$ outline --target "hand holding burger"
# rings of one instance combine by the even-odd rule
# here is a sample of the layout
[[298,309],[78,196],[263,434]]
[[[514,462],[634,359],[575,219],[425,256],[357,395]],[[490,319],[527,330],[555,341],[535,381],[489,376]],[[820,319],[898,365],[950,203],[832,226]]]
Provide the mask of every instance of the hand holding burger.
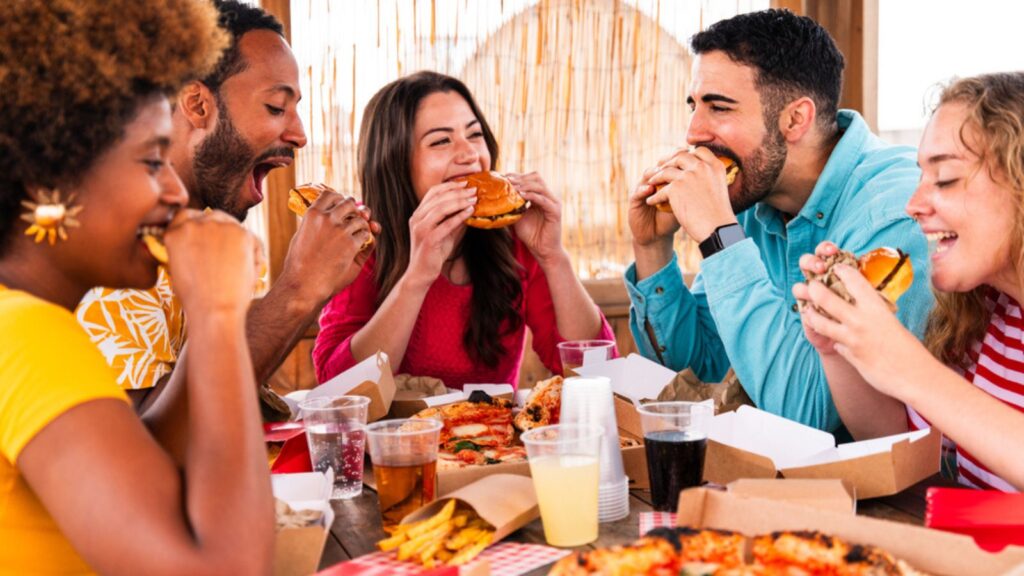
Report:
[[477,188],[477,201],[473,213],[466,221],[467,225],[475,228],[488,229],[502,228],[511,225],[520,220],[529,208],[531,204],[523,198],[509,180],[497,172],[491,171],[484,171],[457,179],[467,182],[467,186]]
[[[723,165],[726,171],[726,185],[731,186],[740,172],[739,166],[731,158],[724,156],[715,156]],[[674,212],[669,202],[666,200],[655,205],[656,209],[663,212],[670,213]],[[667,184],[659,184],[654,186],[655,193]]]
[[[808,282],[816,280],[821,282],[836,294],[848,302],[854,303],[854,298],[836,272],[836,265],[844,264],[857,269],[877,292],[883,297],[892,311],[896,311],[896,301],[909,288],[913,281],[913,269],[908,255],[897,249],[885,247],[870,251],[858,258],[853,253],[836,248],[835,252],[820,256],[823,266],[810,269],[802,267],[802,271]],[[817,307],[818,313],[828,314]],[[801,305],[806,305],[808,301],[803,301]]]
[[[289,191],[287,205],[290,211],[300,217],[304,217],[308,210],[324,191],[330,190],[330,188],[322,184],[317,184],[310,183],[297,186]],[[359,250],[363,251],[373,245],[374,241],[374,237],[372,233],[365,239]],[[360,212],[366,209],[361,207]]]

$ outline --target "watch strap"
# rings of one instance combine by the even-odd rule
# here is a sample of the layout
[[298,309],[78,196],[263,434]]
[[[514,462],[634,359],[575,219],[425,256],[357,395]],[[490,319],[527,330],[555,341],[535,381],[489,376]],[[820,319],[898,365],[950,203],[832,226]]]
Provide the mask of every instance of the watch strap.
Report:
[[733,223],[720,226],[706,239],[699,243],[699,249],[704,259],[746,238],[740,223]]

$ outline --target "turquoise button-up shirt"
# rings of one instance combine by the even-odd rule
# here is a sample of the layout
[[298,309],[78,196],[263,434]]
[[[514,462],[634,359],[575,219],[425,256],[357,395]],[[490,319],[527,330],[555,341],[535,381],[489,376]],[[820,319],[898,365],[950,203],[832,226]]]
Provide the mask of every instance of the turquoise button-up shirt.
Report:
[[[859,254],[881,246],[897,247],[910,254],[915,274],[912,286],[899,300],[898,318],[921,339],[933,299],[929,285],[927,242],[917,224],[903,211],[920,178],[913,147],[890,146],[871,134],[864,120],[855,111],[840,110],[838,120],[841,136],[803,209],[787,224],[778,210],[760,202],[737,217],[748,238],[705,259],[690,289],[684,285],[676,259],[652,276],[636,283],[635,262],[626,272],[625,281],[631,300],[630,320],[632,333],[642,355],[678,371],[690,367],[703,381],[720,381],[731,364],[745,389],[758,408],[831,432],[841,425],[818,354],[805,337],[791,286],[804,280],[797,262],[802,254],[811,253],[821,241],[830,240],[843,249]],[[657,352],[646,332],[645,323],[649,323],[660,346]]]

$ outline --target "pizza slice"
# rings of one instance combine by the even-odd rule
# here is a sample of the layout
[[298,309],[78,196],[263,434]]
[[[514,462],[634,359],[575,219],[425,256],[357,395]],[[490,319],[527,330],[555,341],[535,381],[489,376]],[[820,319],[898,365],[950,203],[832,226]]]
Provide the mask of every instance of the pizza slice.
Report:
[[480,392],[474,392],[469,400],[438,407],[426,408],[413,417],[441,419],[443,425],[439,441],[441,449],[454,453],[468,447],[467,442],[480,448],[510,446],[513,438],[512,415],[512,402],[506,399],[492,397]]
[[776,570],[796,569],[808,574],[866,576],[899,575],[905,573],[892,556],[883,550],[872,546],[850,545],[841,539],[814,531],[786,531],[767,534],[754,538],[752,552],[755,563]]
[[558,423],[561,409],[561,393],[563,381],[562,376],[555,376],[549,379],[538,382],[531,391],[526,400],[523,408],[515,417],[515,425],[519,430],[524,431],[543,426]]

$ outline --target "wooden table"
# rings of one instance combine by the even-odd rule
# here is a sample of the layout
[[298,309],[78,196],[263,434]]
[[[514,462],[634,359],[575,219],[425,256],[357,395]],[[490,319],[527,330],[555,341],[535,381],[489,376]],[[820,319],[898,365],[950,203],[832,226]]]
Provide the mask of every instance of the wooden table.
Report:
[[[375,543],[384,537],[375,492],[369,488],[365,488],[362,496],[351,500],[337,500],[332,502],[335,518],[321,561],[321,568],[376,551]],[[925,494],[927,487],[937,485],[950,485],[949,481],[934,476],[897,495],[858,502],[857,514],[888,520],[922,525],[925,511]],[[600,525],[599,538],[592,544],[577,548],[581,550],[631,542],[638,537],[639,512],[651,511],[651,493],[645,490],[632,490],[630,500],[630,515],[622,520]],[[544,543],[541,521],[537,519],[509,536],[505,540],[528,543]],[[531,571],[530,576],[546,574],[550,566]]]

